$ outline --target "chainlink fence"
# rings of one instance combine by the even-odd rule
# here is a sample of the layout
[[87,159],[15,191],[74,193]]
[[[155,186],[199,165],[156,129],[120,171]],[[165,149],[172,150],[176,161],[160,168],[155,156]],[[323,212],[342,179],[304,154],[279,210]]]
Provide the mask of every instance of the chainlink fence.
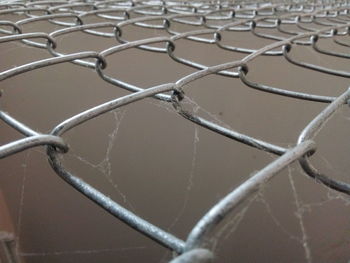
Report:
[[[184,1],[144,1],[111,0],[107,1],[2,1],[0,8],[0,45],[17,42],[23,47],[28,47],[45,51],[50,56],[26,63],[8,66],[0,72],[3,92],[1,102],[6,104],[6,93],[14,77],[31,74],[38,69],[44,70],[58,64],[73,64],[91,73],[98,81],[110,83],[113,88],[123,89],[128,92],[110,99],[68,117],[45,132],[37,130],[4,109],[0,111],[1,125],[6,124],[23,136],[3,144],[0,148],[0,158],[6,158],[37,146],[46,146],[45,154],[52,169],[69,185],[119,220],[174,253],[171,262],[215,262],[214,236],[220,223],[233,214],[240,212],[242,205],[257,198],[263,186],[267,185],[273,177],[293,163],[299,163],[304,173],[317,188],[326,187],[346,198],[350,193],[350,184],[342,179],[338,179],[331,174],[323,173],[311,160],[318,149],[316,136],[339,110],[348,107],[350,92],[346,86],[338,87],[342,91],[335,95],[322,95],[318,88],[310,90],[304,87],[297,91],[267,84],[254,80],[254,71],[262,71],[261,66],[256,68],[254,61],[263,58],[273,58],[304,70],[332,77],[336,86],[336,79],[346,79],[350,77],[350,71],[337,69],[324,63],[311,63],[295,52],[301,46],[321,56],[345,61],[350,58],[349,47],[350,18],[349,11],[350,7],[348,1],[300,2],[284,2]],[[65,165],[64,157],[72,148],[63,135],[106,113],[115,113],[120,108],[133,105],[147,98],[157,101],[169,111],[175,112],[185,120],[208,130],[218,136],[225,137],[276,157],[263,168],[246,177],[228,194],[219,200],[191,228],[186,238],[181,238],[143,218],[99,190]],[[201,115],[188,93],[193,82],[216,75],[216,86],[220,86],[220,79],[236,80],[255,94],[268,94],[274,100],[293,101],[315,104],[322,108],[303,127],[302,131],[293,135],[298,137],[294,144],[273,143],[251,136],[246,132],[242,133],[210,117]],[[118,70],[114,71],[109,62],[111,57],[137,49],[150,55],[163,54],[179,66],[192,70],[176,80],[148,86],[135,83],[143,72],[132,72],[134,82],[127,82],[118,77]],[[226,52],[226,61],[209,65],[181,53],[181,41],[203,46],[211,46]],[[74,39],[79,34],[91,35],[99,42],[114,41],[102,50],[63,52],[60,46],[70,39]],[[298,241],[303,249],[306,262],[312,262],[312,252],[307,242],[304,226],[300,219],[303,236]],[[260,46],[249,40],[245,43],[239,41],[242,34],[251,34]],[[34,25],[43,22],[48,23],[55,28],[45,32]],[[8,263],[14,261],[16,252],[9,246],[7,250]],[[153,66],[140,60],[135,62],[145,68]],[[117,62],[123,66],[126,57]],[[270,78],[278,77],[279,72],[275,72]],[[182,164],[173,159],[174,166]],[[85,100],[82,93],[77,100]],[[325,45],[323,41],[328,41],[332,47]],[[214,95],[217,87],[211,86]],[[299,77],[291,72],[291,78]],[[159,75],[164,73],[158,67]],[[343,143],[348,144],[345,137]]]

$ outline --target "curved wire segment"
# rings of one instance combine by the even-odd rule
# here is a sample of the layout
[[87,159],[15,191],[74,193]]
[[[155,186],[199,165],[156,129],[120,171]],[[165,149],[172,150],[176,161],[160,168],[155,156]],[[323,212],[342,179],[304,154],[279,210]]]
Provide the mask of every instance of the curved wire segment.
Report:
[[286,90],[281,89],[262,84],[253,82],[247,79],[248,68],[249,67],[245,66],[240,68],[239,72],[239,76],[242,82],[249,87],[265,92],[288,97],[305,100],[312,101],[320,102],[329,103],[336,99],[336,97],[323,96],[319,95],[315,95],[307,93],[298,92]]
[[90,185],[80,178],[75,176],[69,172],[65,170],[58,157],[58,154],[54,148],[48,146],[47,152],[50,164],[56,173],[66,182],[71,186],[111,214],[129,226],[147,236],[158,243],[178,253],[183,253],[184,242],[171,234],[157,227],[121,206],[105,195]]
[[171,261],[168,263],[209,263],[213,262],[214,258],[214,256],[212,252],[208,250],[200,248],[198,249],[194,249],[184,253]]
[[283,47],[283,54],[287,61],[295,65],[309,69],[320,72],[324,73],[341,77],[350,78],[350,72],[349,72],[327,68],[317,65],[296,60],[291,57],[290,52],[292,48],[293,47],[289,44],[288,44]]
[[[2,43],[19,40],[25,40],[33,38],[42,38],[46,39],[51,46],[55,48],[57,45],[57,44],[54,38],[50,37],[48,34],[40,32],[35,32],[37,33],[27,33],[12,35],[0,37],[0,43]],[[24,41],[27,43],[29,43],[29,41]],[[46,46],[45,44],[44,46]]]
[[47,145],[51,145],[55,147],[56,148],[58,148],[64,152],[68,152],[68,147],[65,143],[62,138],[56,136],[50,135],[35,135],[25,138],[0,146],[0,159],[17,153],[36,146]]
[[21,122],[18,121],[7,113],[2,111],[0,111],[0,119],[1,119],[7,124],[16,130],[24,135],[29,136],[34,136],[39,135],[41,134],[37,132],[32,129]]
[[86,52],[83,52],[75,53],[58,57],[49,58],[33,62],[19,66],[15,67],[16,68],[9,69],[0,73],[0,81],[23,73],[37,69],[66,62],[70,62],[78,59],[87,58],[96,58],[103,69],[107,64],[104,59],[104,58],[100,56],[97,52],[89,51]]
[[288,165],[297,160],[306,154],[315,150],[315,144],[312,140],[307,140],[290,149],[284,154],[271,163],[240,185],[237,188],[222,199],[207,212],[194,227],[188,237],[186,242],[185,251],[189,251],[195,248],[207,247],[208,236],[213,230],[228,214],[233,212],[240,204],[249,198],[260,189],[261,186],[265,184],[275,176],[279,172],[288,166]]
[[[309,123],[301,133],[298,139],[298,144],[302,143],[305,141],[313,139],[317,134],[320,130],[338,109],[349,101],[350,95],[350,89],[345,92],[330,104],[318,115]],[[304,170],[310,176],[326,186],[343,193],[350,194],[350,184],[348,183],[338,181],[327,176],[318,171],[315,167],[313,167],[307,155],[304,155],[299,161]]]
[[[317,43],[318,43],[319,37],[316,35],[311,38],[312,42],[312,46],[317,52],[328,55],[333,56],[344,58],[350,58],[350,54],[336,52],[331,50],[326,50],[319,47]],[[334,35],[337,35],[337,31],[333,32]],[[337,43],[336,41],[335,43]]]

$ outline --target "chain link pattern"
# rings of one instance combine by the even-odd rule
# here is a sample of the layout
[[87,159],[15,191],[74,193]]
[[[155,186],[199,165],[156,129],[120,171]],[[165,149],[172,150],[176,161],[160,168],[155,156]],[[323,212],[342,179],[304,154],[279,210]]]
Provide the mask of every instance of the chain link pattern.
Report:
[[[317,42],[322,38],[328,38],[338,45],[349,47],[349,43],[345,42],[343,37],[350,34],[350,4],[346,1],[288,4],[290,3],[252,3],[220,1],[147,1],[125,0],[93,1],[73,1],[9,1],[0,4],[0,17],[6,15],[26,15],[26,19],[20,19],[15,22],[0,19],[0,43],[20,41],[24,44],[35,48],[46,49],[53,57],[17,66],[0,72],[0,81],[7,79],[26,72],[61,63],[71,63],[94,70],[101,79],[118,87],[130,91],[130,94],[109,101],[82,112],[60,123],[47,134],[38,132],[12,117],[9,113],[0,110],[0,119],[14,129],[23,134],[25,138],[0,146],[0,158],[4,158],[30,148],[42,145],[47,146],[47,154],[52,169],[66,182],[120,220],[136,230],[178,254],[172,263],[187,262],[211,262],[214,254],[205,247],[209,235],[221,221],[241,203],[259,190],[260,186],[268,182],[273,176],[293,162],[299,162],[306,174],[328,187],[350,196],[350,186],[347,182],[338,181],[320,172],[311,164],[310,157],[318,148],[313,139],[330,117],[341,107],[349,103],[350,89],[337,97],[291,91],[254,82],[249,79],[249,63],[260,56],[278,56],[297,66],[324,73],[346,78],[350,78],[350,72],[342,71],[304,62],[294,58],[291,50],[297,45],[308,45],[317,52],[331,56],[349,58],[349,54],[322,49]],[[163,230],[126,209],[66,169],[60,160],[62,155],[69,151],[69,147],[62,137],[64,133],[98,116],[123,106],[150,97],[171,104],[182,117],[216,133],[247,145],[280,156],[238,187],[217,203],[193,228],[186,240],[182,240]],[[181,103],[186,96],[185,85],[211,74],[215,74],[239,79],[249,88],[294,99],[325,103],[325,107],[305,128],[300,134],[297,143],[289,148],[282,147],[221,126],[186,110]],[[185,76],[172,83],[166,83],[145,89],[122,81],[115,76],[106,75],[105,70],[108,66],[108,56],[134,48],[167,54],[171,59],[183,65],[197,69],[194,73]],[[225,50],[247,54],[242,59],[212,66],[207,66],[176,55],[177,41],[184,39],[214,45]],[[100,52],[88,51],[65,54],[57,51],[59,37],[76,32],[82,32],[104,38],[116,39],[115,45]],[[226,31],[232,32],[250,32],[259,38],[273,40],[273,43],[256,50],[243,47],[225,44],[224,40]],[[164,30],[170,37],[162,36],[130,41],[124,35],[130,25],[145,28]],[[65,27],[49,33],[37,32],[24,32],[22,26],[39,21],[45,21]],[[178,32],[173,27],[174,22],[199,28],[197,30]],[[87,23],[88,17],[103,17],[107,22]],[[265,34],[258,30],[266,28],[275,29],[276,35]],[[295,25],[300,31],[289,31],[286,25]],[[108,33],[98,30],[105,28],[113,29],[113,33]],[[290,37],[283,37],[278,33],[282,33]],[[317,29],[311,25],[319,25]]]

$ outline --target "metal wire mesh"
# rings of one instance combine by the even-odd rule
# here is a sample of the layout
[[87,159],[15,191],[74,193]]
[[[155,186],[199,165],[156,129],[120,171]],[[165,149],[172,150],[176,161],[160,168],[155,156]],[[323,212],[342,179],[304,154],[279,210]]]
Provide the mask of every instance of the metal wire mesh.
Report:
[[[350,31],[349,3],[345,1],[310,3],[260,3],[215,1],[211,2],[199,1],[131,1],[114,0],[110,1],[12,1],[1,3],[0,20],[0,43],[17,41],[34,48],[47,50],[52,57],[39,60],[13,67],[0,72],[0,80],[3,81],[24,73],[62,63],[71,63],[92,70],[100,79],[132,93],[111,100],[79,113],[63,121],[46,133],[36,131],[4,111],[0,111],[0,119],[25,137],[0,146],[0,157],[4,158],[36,146],[46,146],[46,153],[52,168],[63,180],[111,214],[134,229],[177,254],[172,262],[212,262],[214,253],[210,249],[210,237],[219,223],[236,210],[239,205],[253,196],[280,171],[292,163],[299,162],[305,173],[318,183],[344,194],[350,195],[350,185],[321,172],[311,164],[310,157],[318,150],[314,138],[336,111],[348,103],[350,91],[345,89],[340,96],[327,96],[283,89],[255,82],[249,78],[252,61],[262,56],[276,56],[300,67],[330,75],[346,78],[350,77],[348,72],[305,62],[293,56],[293,48],[299,45],[309,46],[316,52],[335,57],[349,58],[349,54],[323,48],[319,43],[322,39],[331,39],[337,46],[350,47],[346,39]],[[177,113],[184,118],[217,134],[279,157],[241,184],[209,210],[192,229],[185,241],[162,229],[125,208],[71,172],[62,164],[61,158],[71,149],[61,135],[101,115],[127,105],[132,104],[146,98],[153,98],[173,106]],[[288,147],[283,147],[236,131],[202,117],[186,108],[186,87],[193,82],[209,75],[215,75],[238,79],[249,88],[293,99],[324,103],[324,109],[308,123],[299,135],[297,143]],[[145,51],[165,54],[178,63],[197,70],[175,81],[145,88],[125,82],[107,73],[109,56],[124,52],[130,49],[140,49]],[[226,51],[244,54],[243,58],[219,64],[208,66],[178,55],[178,42],[185,39],[202,44],[213,45]],[[115,39],[115,45],[100,51],[85,51],[65,54],[58,50],[64,36],[74,37],[76,33],[90,34],[101,39]],[[259,39],[266,39],[273,42],[260,48],[249,48],[225,41],[228,32],[234,37],[241,32],[249,32]],[[129,40],[125,35],[131,27],[136,27],[163,31],[168,35]],[[23,30],[25,26],[39,21],[45,21],[63,28],[48,33]],[[176,31],[174,24],[191,26],[191,30]],[[106,20],[103,22],[89,22],[91,17]],[[295,26],[298,30],[289,30],[290,25]],[[265,33],[263,29],[272,30],[272,34]],[[16,20],[5,20],[8,15]],[[113,33],[101,30],[112,29]]]

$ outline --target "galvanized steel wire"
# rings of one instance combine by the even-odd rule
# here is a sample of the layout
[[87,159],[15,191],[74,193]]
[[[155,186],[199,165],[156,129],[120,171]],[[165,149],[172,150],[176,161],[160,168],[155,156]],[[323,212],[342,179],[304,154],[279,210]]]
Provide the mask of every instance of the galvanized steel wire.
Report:
[[[47,146],[47,154],[51,167],[63,180],[111,214],[131,227],[179,255],[173,262],[211,262],[214,253],[206,249],[209,235],[228,214],[234,212],[238,205],[249,198],[280,171],[293,162],[299,162],[304,171],[317,182],[337,191],[350,195],[350,184],[337,180],[326,174],[322,174],[310,161],[310,156],[318,150],[314,139],[317,133],[334,113],[349,102],[350,90],[346,90],[338,97],[332,97],[315,94],[297,92],[254,82],[249,79],[249,63],[260,56],[278,56],[297,66],[324,73],[346,78],[350,78],[350,73],[300,61],[294,58],[290,51],[297,45],[308,45],[317,52],[331,56],[350,58],[349,54],[322,49],[318,44],[320,38],[331,38],[336,44],[349,47],[342,37],[350,34],[349,1],[309,3],[271,3],[267,2],[251,3],[239,3],[228,1],[145,1],[125,0],[91,1],[3,1],[0,6],[0,43],[18,41],[35,48],[46,49],[53,57],[10,68],[0,73],[0,82],[20,74],[60,63],[71,63],[94,70],[102,80],[132,92],[128,95],[116,98],[75,115],[54,126],[50,133],[39,133],[0,109],[0,119],[23,135],[23,138],[0,146],[0,158],[4,158],[30,148],[42,145]],[[62,137],[64,133],[98,116],[124,106],[149,97],[169,103],[185,119],[221,135],[255,148],[278,156],[275,160],[239,186],[216,204],[199,221],[188,235],[187,240],[182,240],[147,221],[123,207],[65,168],[60,157],[69,151],[69,147]],[[215,74],[239,79],[249,88],[294,99],[325,103],[325,107],[302,131],[296,144],[287,148],[267,142],[222,126],[186,110],[182,105],[182,101],[186,95],[185,85],[211,74]],[[166,83],[145,89],[122,81],[116,77],[107,75],[104,70],[108,67],[108,56],[125,50],[134,48],[167,54],[172,60],[198,70],[193,73],[185,76],[172,83]],[[243,59],[212,66],[207,66],[176,55],[177,41],[182,39],[210,44],[231,52],[238,52],[246,54]],[[75,32],[82,32],[104,38],[115,38],[115,45],[100,52],[90,51],[64,54],[57,51],[57,38]],[[224,31],[237,32],[250,32],[258,37],[275,41],[259,49],[252,49],[224,44],[222,40]],[[166,31],[170,36],[153,37],[129,42],[123,35],[129,25]],[[43,20],[65,27],[49,33],[37,32],[23,32],[23,25]],[[172,26],[174,22],[198,27],[198,31],[176,32]],[[290,36],[270,35],[259,32],[259,28],[271,28]],[[1,16],[7,14],[28,16],[15,22],[5,20],[1,20]],[[98,16],[110,21],[86,24],[85,19],[90,16]],[[289,24],[295,25],[301,31],[289,31],[284,27]],[[114,33],[101,32],[99,28],[112,28]],[[310,25],[318,24],[321,28],[315,29]],[[68,22],[61,18],[69,18],[74,22]],[[220,21],[221,25],[216,24],[211,21]]]

